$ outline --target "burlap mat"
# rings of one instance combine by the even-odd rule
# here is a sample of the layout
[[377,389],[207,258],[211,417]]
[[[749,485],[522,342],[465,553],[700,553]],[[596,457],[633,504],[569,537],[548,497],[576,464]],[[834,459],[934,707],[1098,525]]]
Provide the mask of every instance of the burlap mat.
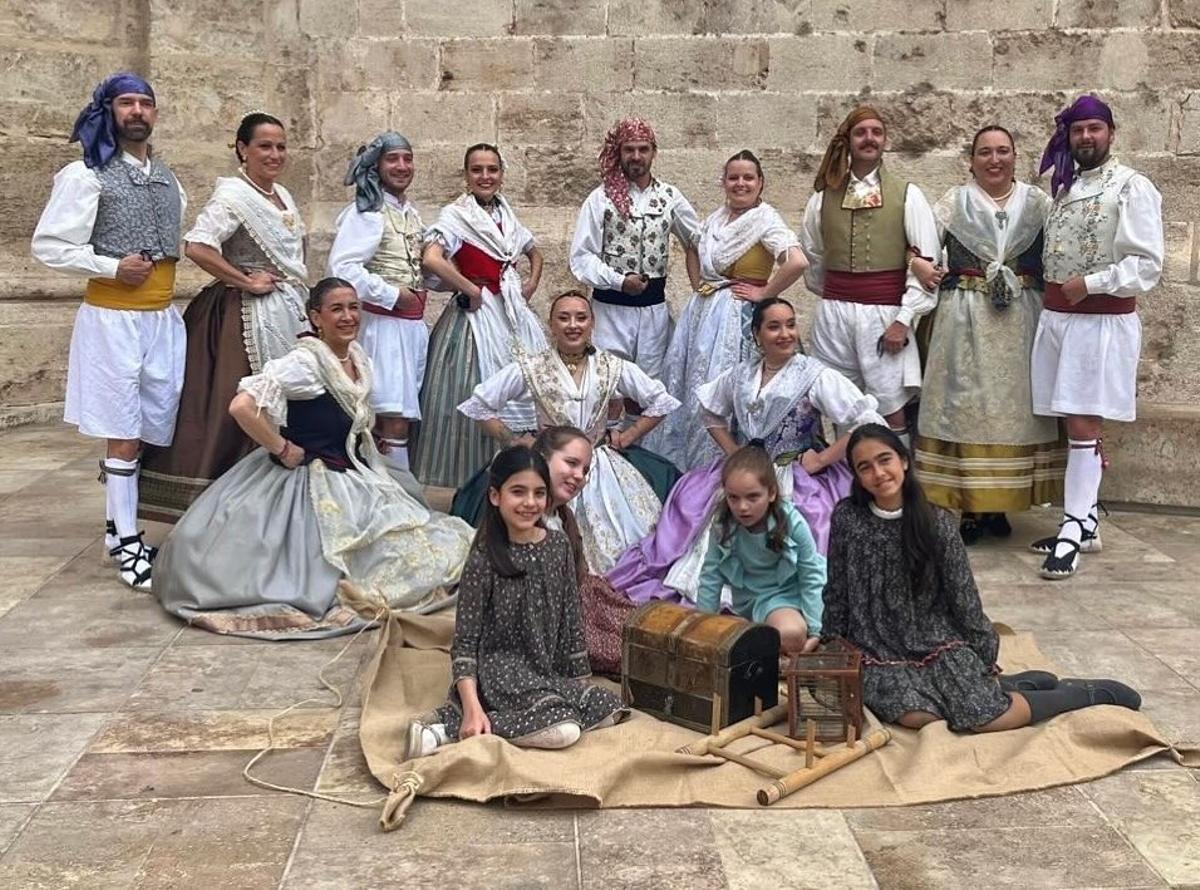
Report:
[[[739,765],[711,758],[677,754],[676,749],[700,737],[698,733],[637,713],[622,725],[586,734],[578,744],[565,751],[524,750],[490,735],[443,747],[429,757],[402,762],[408,718],[434,708],[444,700],[450,677],[448,650],[453,630],[453,615],[420,616],[399,615],[384,625],[365,675],[360,740],[371,773],[392,792],[381,819],[384,828],[396,828],[413,796],[451,797],[480,802],[502,797],[541,795],[533,805],[586,807],[757,806],[755,792],[769,780]],[[1166,750],[1187,767],[1200,767],[1200,749],[1175,750],[1143,714],[1116,707],[1095,707],[1063,715],[1038,726],[990,734],[952,734],[939,722],[918,732],[892,726],[892,743],[774,805],[778,807],[842,808],[892,806],[1008,794],[1091,780]],[[1008,673],[1033,668],[1054,670],[1029,635],[1001,627],[1001,664]],[[790,770],[802,765],[797,754],[778,745],[755,756]],[[762,739],[743,739],[729,749],[742,754],[765,746]]]

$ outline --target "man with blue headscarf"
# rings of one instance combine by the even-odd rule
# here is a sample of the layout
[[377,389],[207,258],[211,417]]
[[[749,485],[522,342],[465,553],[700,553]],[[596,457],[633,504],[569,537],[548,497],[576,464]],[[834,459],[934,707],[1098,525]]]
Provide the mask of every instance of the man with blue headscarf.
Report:
[[1048,579],[1063,579],[1075,574],[1080,554],[1101,550],[1097,502],[1104,464],[1101,433],[1103,420],[1134,421],[1137,370],[1142,327],[1136,312],[1136,300],[1156,286],[1162,272],[1164,248],[1161,195],[1149,180],[1110,155],[1116,125],[1110,108],[1096,96],[1082,95],[1056,117],[1056,129],[1041,160],[1041,173],[1053,168],[1052,189],[1054,201],[1044,229],[1045,302],[1033,344],[1031,372],[1034,414],[1064,418],[1069,444],[1064,490],[1064,514],[1057,535],[1034,542],[1030,549],[1045,556],[1040,575]]
[[140,443],[164,446],[171,444],[182,383],[185,354],[185,330],[180,314],[171,304],[186,196],[170,169],[152,153],[149,141],[158,113],[153,88],[138,75],[122,71],[98,84],[89,103],[78,116],[70,141],[81,143],[84,158],[61,169],[32,239],[32,255],[51,269],[88,278],[84,301],[76,316],[70,348],[64,418],[83,434],[107,440],[106,457],[100,462],[107,503],[106,549],[119,566],[120,580],[136,589],[149,590],[153,549],[146,546],[136,526]]
[[426,292],[422,284],[421,259],[424,226],[417,210],[405,195],[414,175],[412,147],[403,135],[387,131],[359,149],[348,170],[344,184],[355,186],[355,199],[336,219],[337,233],[329,255],[328,274],[345,279],[355,286],[363,311],[359,341],[372,360],[375,374],[372,401],[385,460],[396,469],[409,469],[408,441],[410,421],[420,420],[419,395],[430,337],[424,319]]

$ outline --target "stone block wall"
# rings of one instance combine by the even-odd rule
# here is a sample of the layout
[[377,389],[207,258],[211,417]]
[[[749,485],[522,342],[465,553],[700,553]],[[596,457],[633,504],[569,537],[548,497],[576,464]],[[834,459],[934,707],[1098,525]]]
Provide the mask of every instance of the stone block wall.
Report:
[[[548,267],[538,301],[571,282],[565,256],[577,205],[596,182],[595,157],[603,133],[615,118],[634,111],[654,121],[661,140],[656,172],[684,189],[703,216],[718,205],[720,164],[734,151],[751,147],[765,160],[768,199],[797,225],[824,145],[846,110],[863,97],[882,108],[892,124],[890,164],[915,179],[932,200],[964,176],[963,145],[977,127],[998,121],[1016,133],[1022,173],[1030,178],[1056,111],[1077,91],[1094,88],[1113,104],[1118,122],[1117,154],[1152,177],[1164,194],[1168,257],[1163,286],[1142,304],[1145,340],[1139,392],[1148,411],[1168,411],[1169,422],[1148,425],[1147,435],[1200,429],[1200,265],[1200,4],[1194,0],[699,0],[481,0],[466,5],[433,0],[246,0],[234,6],[215,0],[0,0],[0,147],[7,162],[0,169],[0,259],[0,424],[53,415],[61,395],[70,322],[83,282],[50,274],[29,259],[28,240],[56,169],[79,154],[64,142],[75,114],[102,73],[127,65],[149,74],[161,99],[156,148],[173,164],[191,197],[190,217],[208,196],[214,177],[233,171],[232,131],[243,112],[265,108],[287,122],[291,157],[284,179],[306,212],[313,278],[322,272],[334,216],[350,196],[340,183],[353,148],[385,126],[405,132],[416,145],[418,175],[412,193],[428,217],[460,191],[462,151],[471,141],[498,141],[508,161],[505,191],[545,249]],[[1111,482],[1131,500],[1198,503],[1199,496],[1135,474],[1136,455],[1146,444],[1135,429],[1121,431]],[[184,298],[203,285],[203,275],[185,262],[180,279]],[[797,288],[791,294],[807,314],[814,298]],[[671,298],[684,299],[678,275]]]

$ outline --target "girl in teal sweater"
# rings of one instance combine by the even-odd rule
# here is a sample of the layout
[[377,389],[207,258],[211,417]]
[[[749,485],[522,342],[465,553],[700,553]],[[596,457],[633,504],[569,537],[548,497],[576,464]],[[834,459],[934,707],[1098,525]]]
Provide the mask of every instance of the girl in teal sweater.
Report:
[[753,443],[732,454],[723,465],[722,480],[726,501],[718,518],[702,570],[696,608],[714,613],[720,609],[722,588],[727,584],[732,590],[732,611],[742,617],[772,626],[780,631],[782,653],[789,655],[816,649],[821,631],[822,593],[826,579],[825,558],[818,552],[809,527],[798,511],[780,496],[773,463],[763,448]]

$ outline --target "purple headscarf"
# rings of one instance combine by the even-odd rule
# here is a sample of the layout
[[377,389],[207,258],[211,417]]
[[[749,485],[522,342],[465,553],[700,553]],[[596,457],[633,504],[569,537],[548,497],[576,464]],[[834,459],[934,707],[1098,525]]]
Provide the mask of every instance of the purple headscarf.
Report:
[[117,152],[117,138],[111,102],[117,97],[126,94],[143,94],[155,99],[153,90],[145,80],[131,72],[118,72],[108,77],[94,89],[91,102],[82,110],[77,118],[69,142],[80,142],[83,149],[85,165],[90,168],[99,168],[105,166]]
[[1071,155],[1069,143],[1069,131],[1072,123],[1092,119],[1104,120],[1111,128],[1115,125],[1110,107],[1096,96],[1087,94],[1080,96],[1069,106],[1056,116],[1056,128],[1043,154],[1038,174],[1044,174],[1049,168],[1054,168],[1051,186],[1055,197],[1061,189],[1069,189],[1074,179],[1074,161]]

